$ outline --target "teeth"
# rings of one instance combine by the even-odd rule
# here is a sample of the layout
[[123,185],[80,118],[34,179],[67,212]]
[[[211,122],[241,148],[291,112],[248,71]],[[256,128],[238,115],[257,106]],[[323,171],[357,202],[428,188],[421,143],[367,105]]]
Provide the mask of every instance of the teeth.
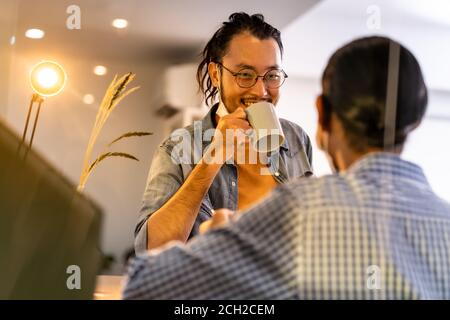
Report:
[[249,106],[257,102],[255,101],[243,101],[243,104],[248,107]]

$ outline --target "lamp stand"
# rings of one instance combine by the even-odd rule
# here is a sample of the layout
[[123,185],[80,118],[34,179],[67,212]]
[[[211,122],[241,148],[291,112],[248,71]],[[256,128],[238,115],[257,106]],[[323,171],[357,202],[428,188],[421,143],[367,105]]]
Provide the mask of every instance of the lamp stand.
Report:
[[31,149],[37,124],[40,112],[41,106],[44,100],[45,99],[38,94],[34,93],[31,98],[30,102],[27,116],[25,126],[22,137],[22,139],[19,145],[17,153],[19,153],[23,144],[25,143],[25,141],[28,129],[30,118],[34,104],[34,103],[38,103],[38,107],[32,130],[32,132],[29,144],[24,157],[26,157],[27,154],[29,149]]

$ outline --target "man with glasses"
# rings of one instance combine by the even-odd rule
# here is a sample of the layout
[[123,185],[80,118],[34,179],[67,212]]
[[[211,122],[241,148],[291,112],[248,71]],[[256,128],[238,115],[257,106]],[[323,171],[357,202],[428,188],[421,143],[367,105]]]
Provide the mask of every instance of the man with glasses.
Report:
[[[173,240],[185,242],[198,233],[199,224],[211,218],[215,209],[226,208],[232,210],[246,209],[267,196],[277,185],[298,177],[311,175],[312,148],[309,137],[299,126],[284,119],[280,120],[286,140],[277,150],[268,154],[258,154],[256,161],[248,161],[252,150],[248,136],[251,129],[244,110],[254,103],[264,101],[276,105],[279,99],[279,91],[288,75],[280,68],[283,49],[279,31],[265,22],[262,15],[249,15],[245,13],[234,13],[216,32],[207,44],[203,52],[203,59],[198,68],[197,79],[208,104],[213,106],[202,121],[183,129],[180,136],[176,131],[160,145],[155,154],[150,170],[139,220],[136,229],[135,249],[138,253],[161,246]],[[195,161],[185,161],[190,150],[176,151],[180,144],[194,148],[193,158],[201,151],[201,157]],[[200,147],[194,137],[197,133],[203,138]],[[230,131],[234,133],[230,140],[226,137]],[[245,161],[235,161],[242,154]],[[211,139],[205,139],[209,134]]]

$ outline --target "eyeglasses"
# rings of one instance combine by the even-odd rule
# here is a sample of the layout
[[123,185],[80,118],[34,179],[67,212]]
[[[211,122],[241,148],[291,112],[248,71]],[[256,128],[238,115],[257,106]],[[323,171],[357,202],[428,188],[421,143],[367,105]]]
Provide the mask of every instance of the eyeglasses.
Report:
[[283,84],[285,80],[288,76],[283,70],[277,69],[273,69],[268,71],[262,76],[258,75],[255,70],[246,68],[241,70],[237,72],[234,72],[224,66],[222,63],[215,62],[229,72],[234,76],[237,83],[241,88],[249,88],[254,86],[259,78],[263,78],[262,79],[267,88],[274,89],[279,88]]

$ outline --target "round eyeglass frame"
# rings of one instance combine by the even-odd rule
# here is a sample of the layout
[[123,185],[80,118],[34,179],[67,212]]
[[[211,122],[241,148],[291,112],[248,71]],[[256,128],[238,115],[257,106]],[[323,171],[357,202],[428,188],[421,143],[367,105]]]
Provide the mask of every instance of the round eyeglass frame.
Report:
[[[242,70],[246,70],[249,68],[244,68],[237,72],[234,72],[226,67],[221,63],[217,62],[215,63],[229,72],[234,76],[235,80],[239,87],[244,88],[250,88],[254,86],[257,82],[259,77],[260,78],[261,78],[266,86],[271,89],[276,89],[282,86],[288,76],[283,69],[273,69],[269,70],[263,75],[256,75],[256,76],[252,85],[248,86],[242,86],[239,82],[238,77],[240,73],[241,75]],[[283,80],[279,85],[274,87],[268,85],[269,81],[264,78],[271,72],[275,70],[277,71],[281,71],[281,72],[283,76]]]

